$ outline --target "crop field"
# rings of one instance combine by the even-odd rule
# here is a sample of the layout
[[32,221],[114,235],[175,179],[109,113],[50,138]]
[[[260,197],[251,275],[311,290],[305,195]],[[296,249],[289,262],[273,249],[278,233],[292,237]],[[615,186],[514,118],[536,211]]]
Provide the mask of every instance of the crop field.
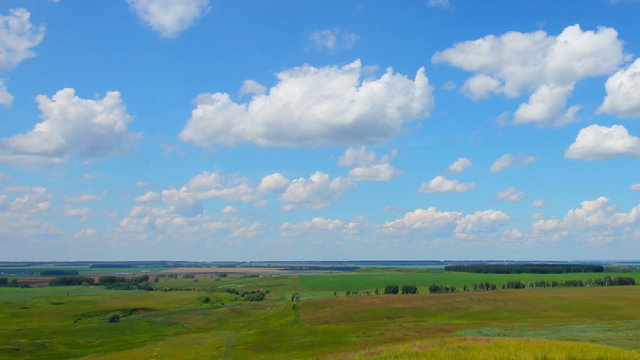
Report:
[[[638,279],[638,273],[508,274],[477,274],[420,269],[376,268],[350,272],[305,275],[255,274],[244,276],[187,278],[179,276],[150,281],[155,291],[129,290],[108,290],[101,286],[57,286],[34,288],[0,287],[0,359],[424,359],[640,359],[640,286],[570,287],[483,291],[461,291],[462,286],[484,281],[500,284],[514,280],[530,282],[540,280],[583,280],[605,276],[630,276]],[[374,291],[390,284],[418,286],[419,293],[411,295],[375,295]],[[455,286],[459,291],[443,294],[429,294],[427,287],[433,283]],[[250,301],[242,294],[262,290],[267,294],[262,301]],[[110,321],[114,314],[118,315],[118,321]],[[301,299],[293,303],[296,293]]]

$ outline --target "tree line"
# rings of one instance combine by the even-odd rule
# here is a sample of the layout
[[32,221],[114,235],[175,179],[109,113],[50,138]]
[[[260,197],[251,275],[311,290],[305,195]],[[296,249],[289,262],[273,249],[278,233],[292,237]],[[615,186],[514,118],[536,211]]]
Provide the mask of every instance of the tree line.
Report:
[[[530,282],[526,282],[518,280],[511,280],[499,285],[488,282],[479,282],[468,285],[464,284],[462,291],[492,291],[502,289],[550,288],[563,287],[595,287],[618,286],[626,286],[637,285],[634,277],[606,276],[605,277],[583,280],[573,280],[557,281],[539,280]],[[383,294],[387,295],[402,294],[418,294],[418,287],[414,285],[404,285],[401,287],[397,285],[392,284],[384,286]],[[431,284],[426,287],[430,294],[452,293],[457,291],[456,287],[451,285]],[[346,296],[374,295],[380,295],[379,289],[375,289],[373,295],[370,290],[346,290]],[[338,296],[338,292],[334,291],[334,296]]]
[[443,268],[448,271],[493,274],[517,274],[524,273],[547,274],[570,273],[595,272],[604,272],[604,267],[600,265],[580,264],[513,264],[511,265],[448,265]]

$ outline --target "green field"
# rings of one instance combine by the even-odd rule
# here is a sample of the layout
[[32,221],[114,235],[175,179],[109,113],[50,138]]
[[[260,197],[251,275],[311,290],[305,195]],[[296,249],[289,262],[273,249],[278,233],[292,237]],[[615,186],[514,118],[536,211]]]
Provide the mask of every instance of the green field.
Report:
[[[162,279],[153,285],[157,291],[132,291],[106,290],[98,286],[23,288],[0,287],[0,359],[376,359],[640,359],[640,306],[640,286],[632,286],[506,290],[427,294],[427,286],[434,283],[458,287],[483,281],[499,284],[512,280],[533,281],[542,279],[559,281],[594,278],[608,275],[631,276],[640,280],[638,273],[511,274],[507,275],[456,273],[439,270],[375,268],[345,273],[291,276]],[[420,295],[364,295],[366,291],[381,290],[388,284],[418,285]],[[242,291],[261,289],[270,291],[265,300],[252,302],[225,291],[231,289]],[[294,305],[290,300],[293,293],[301,294],[301,302]],[[113,313],[120,314],[120,321],[111,323],[106,320]],[[345,296],[346,290],[358,292],[359,296]]]

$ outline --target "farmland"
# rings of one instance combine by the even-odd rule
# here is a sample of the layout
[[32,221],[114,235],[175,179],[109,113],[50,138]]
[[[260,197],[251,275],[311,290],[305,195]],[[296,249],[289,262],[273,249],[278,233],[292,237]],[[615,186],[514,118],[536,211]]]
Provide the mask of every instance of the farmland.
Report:
[[[640,330],[640,286],[567,287],[502,290],[501,285],[514,280],[526,282],[584,280],[607,276],[625,276],[640,280],[640,272],[616,272],[551,274],[489,274],[454,272],[435,269],[375,267],[346,272],[301,275],[296,272],[226,272],[224,277],[211,273],[204,276],[184,276],[188,270],[165,272],[161,266],[150,273],[153,291],[129,290],[109,290],[97,285],[28,288],[0,287],[0,359],[7,359],[279,359],[401,359],[509,359],[515,357],[529,359],[640,359],[640,339],[636,336]],[[381,292],[388,284],[417,286],[418,295],[385,295]],[[463,286],[488,281],[499,286],[495,291],[462,291]],[[456,287],[455,293],[428,294],[431,283]],[[258,291],[267,294],[262,301],[253,301],[245,295]],[[127,272],[137,275],[141,268],[130,268]],[[114,314],[118,314],[119,321],[107,321]],[[294,293],[301,299],[294,302]]]

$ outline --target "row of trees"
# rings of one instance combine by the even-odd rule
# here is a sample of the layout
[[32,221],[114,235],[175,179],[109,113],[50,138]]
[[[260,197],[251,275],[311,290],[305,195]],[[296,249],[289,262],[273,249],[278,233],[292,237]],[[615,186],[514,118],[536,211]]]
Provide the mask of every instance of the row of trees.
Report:
[[605,276],[606,277],[583,280],[573,280],[557,281],[539,280],[526,283],[519,280],[513,280],[503,284],[499,287],[495,284],[487,282],[474,283],[470,286],[465,285],[463,289],[465,291],[484,291],[497,290],[498,288],[505,289],[545,288],[570,287],[595,287],[618,286],[627,286],[636,285],[635,278],[631,277]]
[[0,278],[0,286],[12,287],[16,287],[19,286],[17,279],[9,279],[5,277],[1,277],[3,278]]
[[598,272],[604,272],[604,267],[600,265],[582,264],[513,264],[511,265],[453,265],[445,266],[445,270],[449,271],[494,274],[509,274],[532,273],[541,274],[564,273]]
[[52,278],[49,282],[49,286],[64,286],[97,285],[103,286],[107,289],[126,290],[153,290],[149,283],[149,276],[143,275],[129,278],[114,276],[105,276],[99,277],[97,282],[92,277],[76,276],[65,276]]
[[[518,280],[511,280],[498,286],[494,283],[486,282],[479,282],[469,285],[464,285],[462,291],[491,291],[501,289],[549,288],[564,287],[593,287],[616,286],[623,286],[636,285],[635,279],[631,277],[604,276],[606,277],[583,280],[573,280],[557,281],[539,280],[526,283],[526,282]],[[397,285],[386,285],[383,294],[418,294],[418,287],[414,285],[405,285],[401,287]],[[449,285],[432,284],[427,287],[430,294],[448,293],[457,292],[457,287]],[[346,296],[373,295],[380,295],[379,289],[375,289],[373,293],[369,290],[364,290],[360,291],[354,290],[346,290]],[[333,296],[338,296],[337,290]]]
[[243,300],[248,301],[263,301],[268,293],[271,291],[267,290],[259,289],[255,290],[239,291],[235,289],[226,289],[225,292],[236,295],[239,295]]

